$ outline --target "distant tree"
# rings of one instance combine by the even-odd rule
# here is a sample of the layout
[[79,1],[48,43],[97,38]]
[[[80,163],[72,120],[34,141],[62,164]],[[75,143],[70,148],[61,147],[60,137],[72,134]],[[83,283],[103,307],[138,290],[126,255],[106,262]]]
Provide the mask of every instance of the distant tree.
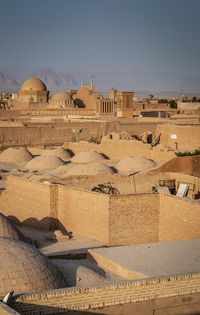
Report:
[[177,102],[175,100],[171,100],[169,101],[170,107],[171,108],[177,108]]
[[197,97],[193,96],[192,98],[192,102],[197,102]]
[[159,98],[158,103],[168,103],[168,100],[166,99],[160,99]]

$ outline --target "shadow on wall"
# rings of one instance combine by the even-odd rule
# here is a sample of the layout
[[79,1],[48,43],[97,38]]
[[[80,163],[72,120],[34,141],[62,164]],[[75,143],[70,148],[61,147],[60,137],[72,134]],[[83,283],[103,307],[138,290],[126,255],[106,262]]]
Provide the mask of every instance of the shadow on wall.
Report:
[[63,225],[58,219],[51,217],[44,217],[43,219],[39,220],[36,218],[32,217],[25,220],[21,222],[17,217],[13,216],[7,216],[7,217],[10,221],[16,225],[23,226],[27,226],[36,229],[40,230],[47,231],[61,230],[62,233],[67,236],[71,236],[71,232],[68,232]]

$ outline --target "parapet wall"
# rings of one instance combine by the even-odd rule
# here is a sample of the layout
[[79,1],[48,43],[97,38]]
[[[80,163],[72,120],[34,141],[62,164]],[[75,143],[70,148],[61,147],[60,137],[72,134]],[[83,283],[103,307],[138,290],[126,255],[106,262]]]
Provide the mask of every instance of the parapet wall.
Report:
[[[86,310],[95,312],[95,309],[102,309],[107,306],[126,306],[126,304],[135,303],[138,304],[145,301],[150,303],[153,299],[154,303],[150,310],[148,310],[148,314],[157,314],[157,309],[159,314],[166,314],[167,308],[171,308],[172,304],[168,302],[168,306],[164,299],[170,297],[176,297],[176,300],[173,300],[173,305],[183,307],[186,305],[191,304],[189,310],[191,311],[194,302],[192,298],[187,298],[187,295],[200,292],[200,273],[195,273],[193,274],[189,274],[140,280],[126,281],[124,282],[80,288],[71,288],[52,290],[32,294],[30,293],[19,296],[11,306],[22,315],[38,314],[42,311],[42,314],[56,313],[73,310],[74,311],[82,311]],[[167,307],[161,313],[156,302],[161,299],[160,307]],[[116,311],[108,314],[119,314],[116,307]],[[183,298],[178,301],[178,296],[183,296]],[[200,310],[200,305],[198,304],[198,310]],[[176,313],[168,313],[171,314],[178,314]],[[100,310],[98,313],[102,313]]]
[[7,181],[6,191],[1,196],[0,211],[6,215],[25,224],[35,227],[51,230],[59,227],[80,235],[98,240],[109,246],[126,245],[176,240],[196,238],[200,238],[200,202],[189,200],[170,195],[148,193],[127,195],[114,195],[110,196],[89,191],[60,185],[53,185],[49,186],[41,183],[31,182],[26,179],[20,177],[10,176]]

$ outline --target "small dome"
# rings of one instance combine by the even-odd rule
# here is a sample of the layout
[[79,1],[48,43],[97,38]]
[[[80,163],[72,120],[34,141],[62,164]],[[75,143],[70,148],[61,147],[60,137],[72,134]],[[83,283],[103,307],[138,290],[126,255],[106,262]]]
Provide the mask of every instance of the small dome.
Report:
[[30,78],[25,81],[24,82],[21,87],[21,91],[46,91],[47,89],[46,85],[39,79],[35,77],[32,77]]
[[118,170],[119,174],[124,175],[128,175],[135,172],[144,172],[156,167],[156,162],[145,157],[141,156],[128,156],[124,157],[115,164],[116,169]]
[[16,240],[24,240],[24,237],[21,232],[17,230],[17,229],[12,222],[10,222],[1,212],[0,214],[0,237],[5,237]]
[[92,162],[94,163],[86,164],[71,164],[63,175],[66,176],[70,176],[87,175],[106,175],[112,174],[114,173],[112,169],[110,167],[99,162]]
[[64,161],[69,160],[72,156],[72,154],[67,150],[62,147],[59,147],[55,149],[49,149],[45,150],[42,152],[42,156],[56,156],[63,160]]
[[104,160],[104,159],[103,155],[95,151],[82,151],[78,153],[72,158],[72,162],[75,163],[85,163],[92,162],[100,160]]
[[10,239],[2,237],[0,237],[0,249],[1,253],[0,258],[0,267],[2,272],[0,274],[0,295],[3,296],[14,289],[15,294],[26,292],[42,291],[44,290],[55,289],[66,286],[60,273],[52,263],[40,251],[24,242]]
[[25,169],[32,170],[45,170],[54,169],[60,166],[65,164],[65,162],[63,160],[56,156],[41,155],[34,158],[25,165]]
[[28,150],[24,148],[20,148],[16,149],[11,147],[3,151],[0,155],[0,162],[11,163],[17,163],[30,161],[33,157],[33,156]]
[[62,91],[57,93],[56,93],[52,95],[51,100],[52,101],[54,101],[59,102],[59,101],[63,102],[69,99],[70,98],[68,94],[66,92]]

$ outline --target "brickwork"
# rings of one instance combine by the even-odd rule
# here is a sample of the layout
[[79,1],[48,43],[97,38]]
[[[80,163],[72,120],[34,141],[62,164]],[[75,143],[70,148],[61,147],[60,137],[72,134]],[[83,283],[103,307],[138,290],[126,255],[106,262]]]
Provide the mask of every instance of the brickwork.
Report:
[[199,222],[200,212],[200,206],[199,202],[168,195],[147,193],[143,194],[121,195],[108,195],[100,194],[85,190],[59,185],[48,186],[44,184],[33,182],[23,178],[12,176],[8,177],[6,190],[1,196],[0,211],[7,216],[13,216],[21,222],[28,225],[46,229],[57,229],[59,224],[68,231],[98,240],[109,246],[135,244],[195,238],[200,238],[200,226]]
[[135,195],[122,195],[110,196],[109,205],[109,246],[135,244],[155,242],[159,241],[159,195],[157,194],[137,194]]
[[104,242],[106,245],[108,242],[108,214],[109,196],[107,195],[95,193],[78,189],[73,189],[63,186],[59,186],[58,195],[58,206],[59,220],[66,229],[66,230],[71,231],[76,234],[78,234],[98,240]]
[[26,294],[19,296],[12,306],[16,310],[23,315],[27,315],[36,314],[42,311],[42,314],[47,314],[51,312],[55,313],[70,310],[91,310],[95,311],[96,308],[102,308],[108,306],[118,305],[146,301],[151,301],[157,299],[183,295],[186,294],[192,294],[200,292],[200,273],[195,273],[193,274],[189,274],[141,280],[128,281],[117,283],[80,288],[71,288],[45,291],[45,292],[30,294]]
[[169,195],[160,194],[160,204],[159,233],[159,241],[167,241],[188,239],[199,238],[200,236],[200,203],[197,201],[191,201],[182,198],[167,196]]
[[21,222],[27,221],[25,223],[36,228],[38,227],[46,229],[50,228],[49,227],[49,220],[45,221],[44,218],[48,218],[50,213],[50,186],[44,184],[33,182],[23,178],[13,176],[9,176],[7,180],[6,191],[6,202],[0,206],[4,208],[0,210],[7,216],[13,216]]
[[56,220],[51,220],[50,223],[49,229],[52,230],[56,230],[58,227],[58,194],[58,186],[56,185],[52,185],[54,186],[50,186],[50,209],[49,216],[50,218],[54,218]]

